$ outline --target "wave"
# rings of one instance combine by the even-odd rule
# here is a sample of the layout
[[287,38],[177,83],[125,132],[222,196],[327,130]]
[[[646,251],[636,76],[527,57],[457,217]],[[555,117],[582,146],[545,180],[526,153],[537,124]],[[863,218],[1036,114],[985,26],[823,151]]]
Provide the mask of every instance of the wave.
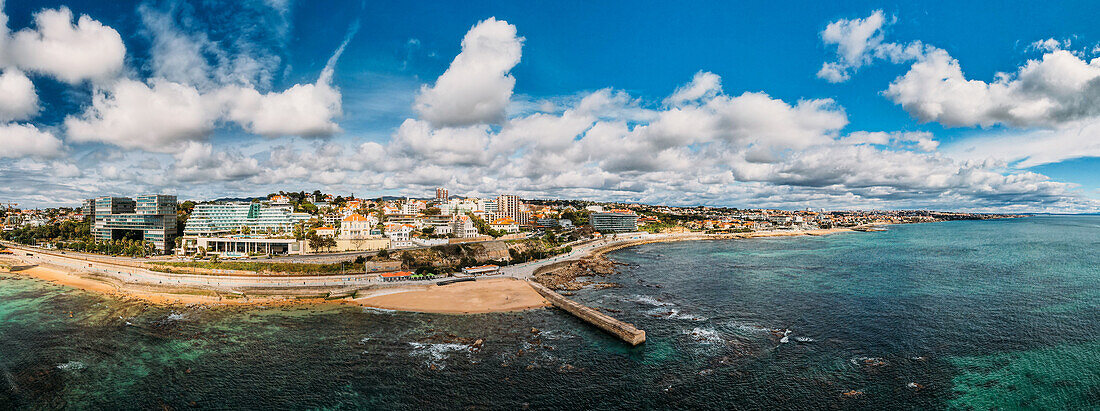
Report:
[[182,313],[176,313],[174,312],[170,314],[165,318],[165,321],[182,321],[186,319],[186,315]]
[[853,365],[859,366],[863,366],[874,367],[887,365],[886,359],[879,357],[858,357],[850,360]]
[[57,365],[57,368],[64,371],[76,371],[81,370],[85,368],[85,364],[79,361],[69,361],[69,362],[62,364]]
[[372,307],[363,307],[363,313],[386,314],[393,314],[397,312],[396,310],[380,308]]
[[683,334],[691,337],[696,342],[704,344],[712,344],[724,342],[724,340],[715,329],[696,327],[691,330],[683,330]]
[[684,313],[677,309],[673,308],[655,308],[647,311],[647,314],[652,317],[674,320],[683,320],[697,322],[702,322],[707,320],[707,317],[699,316],[692,314]]
[[427,364],[438,368],[444,368],[442,361],[450,358],[450,354],[457,352],[464,352],[469,353],[473,351],[473,346],[465,344],[449,343],[428,343],[408,342],[413,349],[410,355],[420,357],[428,357]]
[[670,306],[674,306],[674,303],[662,301],[658,299],[651,296],[643,295],[634,295],[632,299],[626,301],[634,302],[640,304],[653,306],[657,307]]

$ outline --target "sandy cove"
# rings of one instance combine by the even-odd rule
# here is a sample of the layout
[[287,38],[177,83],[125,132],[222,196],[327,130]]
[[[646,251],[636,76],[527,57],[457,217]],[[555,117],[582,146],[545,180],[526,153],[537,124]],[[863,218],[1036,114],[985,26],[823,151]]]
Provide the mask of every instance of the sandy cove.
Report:
[[[89,272],[81,272],[61,266],[40,263],[30,268],[13,270],[12,273],[29,276],[54,283],[121,298],[132,298],[165,305],[184,305],[189,304],[255,306],[328,304],[355,305],[388,310],[456,314],[469,314],[516,311],[545,308],[551,305],[523,280],[510,277],[480,278],[476,281],[463,282],[442,286],[427,284],[413,284],[394,287],[360,289],[355,298],[324,299],[287,296],[243,296],[218,293],[208,290],[171,286],[139,286]],[[813,236],[852,231],[844,228],[726,234],[665,234],[643,239],[625,240],[601,245],[563,260],[548,259],[528,266],[525,271],[537,271],[588,256],[601,255],[619,249],[648,243],[705,240],[716,240],[809,235]],[[4,257],[15,266],[28,263],[18,259]]]

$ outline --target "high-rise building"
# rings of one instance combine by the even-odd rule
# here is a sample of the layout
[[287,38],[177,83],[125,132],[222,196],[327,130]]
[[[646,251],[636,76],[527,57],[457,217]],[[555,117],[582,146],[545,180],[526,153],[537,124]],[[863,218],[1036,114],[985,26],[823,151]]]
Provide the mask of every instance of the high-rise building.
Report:
[[520,211],[520,205],[518,196],[502,194],[503,195],[498,196],[496,202],[496,218],[509,218],[517,221]]
[[445,202],[449,199],[449,194],[447,189],[442,187],[438,187],[440,188],[436,188],[436,200],[441,202]]
[[134,199],[123,197],[102,197],[85,201],[85,207],[91,209],[92,221],[92,235],[99,241],[107,241],[123,239],[143,240],[152,243],[159,251],[167,253],[174,247],[174,239],[177,235],[176,222],[176,196],[166,195],[141,195]]

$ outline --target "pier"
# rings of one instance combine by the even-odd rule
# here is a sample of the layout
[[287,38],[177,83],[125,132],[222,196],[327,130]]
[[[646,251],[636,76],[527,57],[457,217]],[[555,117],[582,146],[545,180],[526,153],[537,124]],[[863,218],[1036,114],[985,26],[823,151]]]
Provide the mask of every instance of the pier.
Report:
[[603,313],[566,298],[550,289],[534,281],[528,281],[532,288],[557,307],[585,321],[594,325],[634,346],[644,343],[646,339],[645,331],[638,329],[631,324],[618,320]]

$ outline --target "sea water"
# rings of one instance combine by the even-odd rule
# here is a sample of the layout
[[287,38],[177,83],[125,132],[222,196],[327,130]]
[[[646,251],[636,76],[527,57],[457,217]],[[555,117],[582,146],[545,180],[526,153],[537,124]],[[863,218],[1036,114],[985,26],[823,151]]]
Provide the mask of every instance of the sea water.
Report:
[[822,236],[649,244],[616,251],[609,256],[621,264],[618,274],[598,280],[619,283],[623,287],[578,291],[573,298],[647,330],[648,342],[633,348],[555,309],[465,316],[404,313],[350,307],[163,307],[101,296],[11,274],[0,274],[0,409],[46,408],[173,409],[201,408],[534,409],[648,408],[769,409],[860,408],[887,409],[1100,408],[1100,217],[1062,216],[890,226],[889,231]]

